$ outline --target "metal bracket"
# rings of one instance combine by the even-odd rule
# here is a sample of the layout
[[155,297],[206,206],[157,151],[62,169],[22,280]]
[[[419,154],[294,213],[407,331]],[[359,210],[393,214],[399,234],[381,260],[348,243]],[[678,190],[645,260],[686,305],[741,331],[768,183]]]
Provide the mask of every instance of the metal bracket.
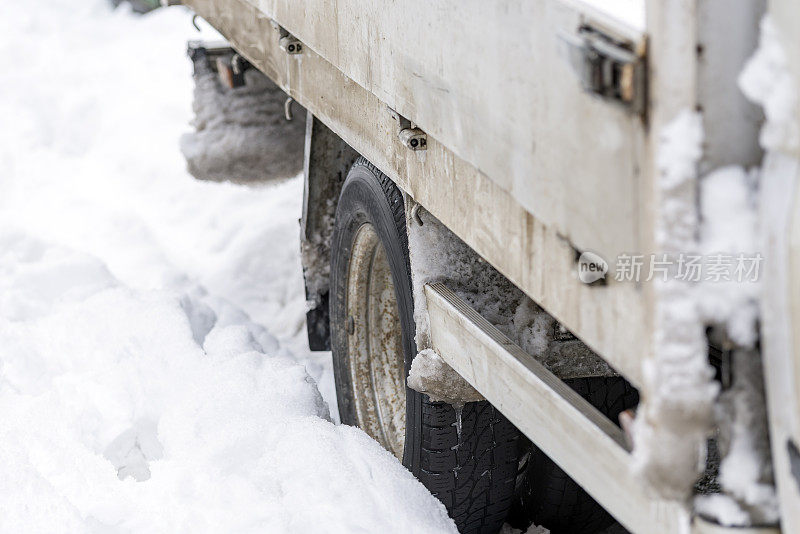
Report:
[[236,52],[231,59],[231,67],[234,74],[239,75],[243,74],[247,70],[253,67],[251,63],[245,58]]
[[616,101],[630,107],[634,112],[641,113],[645,112],[646,94],[646,79],[645,58],[639,56],[625,43],[620,42],[590,26],[586,25],[578,29],[577,35],[560,32],[559,37],[566,46],[566,52],[569,62],[578,76],[585,90],[610,100]]
[[292,35],[284,28],[278,24],[275,20],[271,20],[271,25],[279,34],[279,46],[281,50],[291,55],[301,54],[303,50],[303,46],[302,42]]
[[284,103],[284,115],[287,122],[293,120],[292,104],[295,100],[291,97],[287,97]]
[[291,35],[289,35],[280,38],[279,43],[280,48],[288,54],[292,55],[301,54],[303,49],[303,45],[298,39]]
[[409,196],[410,211],[410,215],[409,219],[415,221],[418,226],[423,226],[424,222],[421,217],[421,213],[425,211],[423,207],[417,202]]
[[187,54],[194,64],[196,72],[199,65],[204,65],[200,68],[207,68],[217,73],[222,84],[229,88],[237,88],[245,85],[244,71],[253,67],[246,59],[225,43],[208,43],[201,41],[189,41],[187,48]]
[[427,150],[427,134],[409,120],[398,113],[389,107],[389,111],[394,119],[398,122],[399,127],[398,136],[403,145],[414,151]]

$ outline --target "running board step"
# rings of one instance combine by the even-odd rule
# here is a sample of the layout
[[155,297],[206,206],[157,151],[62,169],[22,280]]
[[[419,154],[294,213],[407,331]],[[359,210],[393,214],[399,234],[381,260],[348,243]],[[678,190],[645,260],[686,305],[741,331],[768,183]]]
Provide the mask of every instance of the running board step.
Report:
[[648,496],[630,470],[631,456],[623,432],[599,411],[498,330],[441,282],[425,286],[433,347],[447,363],[471,384],[624,526],[634,533],[673,534],[689,532],[690,513],[681,503],[658,500]]
[[624,526],[635,534],[733,534],[780,534],[779,527],[724,527],[690,515],[689,508],[682,503],[660,500],[649,496],[630,470],[631,455],[622,431],[594,407],[498,330],[442,283],[425,285],[432,345],[445,361],[471,384]]

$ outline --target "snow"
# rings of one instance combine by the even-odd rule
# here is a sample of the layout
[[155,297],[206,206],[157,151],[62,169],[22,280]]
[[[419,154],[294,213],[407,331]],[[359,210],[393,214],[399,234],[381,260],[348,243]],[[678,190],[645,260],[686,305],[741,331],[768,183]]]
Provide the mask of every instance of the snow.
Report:
[[[723,495],[699,496],[695,502],[699,513],[724,525],[741,526],[776,523],[779,518],[777,497],[774,485],[769,445],[761,356],[754,348],[758,340],[759,300],[761,287],[758,281],[738,281],[734,278],[727,281],[707,281],[698,285],[696,297],[699,312],[704,322],[721,329],[727,339],[725,344],[737,347],[732,353],[734,370],[732,387],[720,394],[715,413],[718,442],[722,457],[718,479]],[[761,249],[758,239],[757,188],[757,173],[749,173],[737,165],[716,169],[700,180],[700,207],[702,222],[700,229],[700,250],[708,260],[713,254],[743,255],[752,256]]]
[[500,534],[550,534],[550,531],[542,526],[532,525],[526,530],[521,530],[513,528],[506,524],[503,527],[500,532]]
[[723,494],[697,497],[695,511],[724,525],[742,526],[774,523],[780,518],[769,447],[761,354],[757,350],[759,320],[763,323],[762,343],[772,361],[784,361],[786,334],[778,328],[788,282],[784,273],[786,262],[775,243],[784,240],[789,206],[783,199],[792,194],[800,138],[797,120],[798,91],[789,71],[776,29],[767,15],[761,23],[760,45],[740,76],[740,87],[749,98],[763,106],[766,118],[759,140],[766,153],[761,169],[748,170],[738,166],[718,167],[699,179],[699,221],[695,216],[690,189],[701,153],[702,131],[699,115],[685,111],[662,130],[660,200],[665,209],[657,229],[658,245],[667,252],[703,253],[706,261],[714,254],[753,256],[764,251],[765,274],[754,281],[704,281],[691,286],[674,282],[655,286],[659,296],[655,359],[646,362],[644,402],[634,423],[635,457],[639,471],[666,496],[680,497],[693,475],[691,465],[676,463],[676,452],[691,459],[691,449],[701,447],[710,419],[709,406],[715,395],[704,360],[702,325],[714,325],[733,349],[734,380],[732,386],[719,396],[714,415],[722,457],[718,480]]
[[[705,330],[698,307],[695,288],[692,284],[675,279],[654,280],[656,297],[653,356],[643,362],[643,401],[639,406],[633,425],[633,469],[656,494],[669,499],[681,500],[687,498],[704,465],[702,452],[712,424],[712,408],[719,388],[713,380],[714,372],[708,363]],[[659,131],[657,201],[660,208],[656,220],[656,246],[659,251],[675,256],[696,251],[698,223],[694,198],[698,162],[702,154],[702,122],[700,114],[684,109]]]
[[[756,321],[761,310],[763,359],[773,374],[769,379],[770,387],[777,392],[790,390],[793,386],[781,386],[774,373],[785,374],[781,362],[789,362],[791,328],[785,325],[788,278],[783,243],[792,213],[791,200],[797,175],[800,140],[797,81],[793,79],[775,22],[767,15],[761,20],[759,46],[740,75],[739,86],[748,98],[762,106],[766,118],[760,133],[760,143],[765,152],[761,168],[750,174],[735,168],[723,169],[703,183],[704,219],[709,220],[703,240],[721,250],[749,248],[764,251],[764,271],[760,283],[717,289],[718,295],[706,295],[706,301],[715,304],[716,318],[726,321],[732,339],[745,348],[734,351],[733,356],[737,370],[732,388],[722,394],[718,417],[722,420],[720,443],[726,450],[720,468],[719,483],[726,494],[698,499],[697,511],[725,525],[769,524],[777,522],[780,514],[774,479],[767,426],[762,355],[746,348],[754,345]],[[771,421],[786,421],[783,402],[771,407]],[[780,435],[781,428],[773,428],[773,436]],[[728,314],[719,314],[726,306]]]
[[640,31],[644,31],[646,27],[645,8],[646,0],[581,0],[585,3],[600,11],[605,13],[635,29]]
[[760,143],[766,151],[782,151],[796,154],[800,147],[800,124],[797,120],[799,103],[797,81],[792,77],[787,58],[781,44],[777,29],[768,15],[762,19],[759,47],[739,77],[739,86],[748,98],[762,106],[766,117],[760,136]]
[[770,449],[761,357],[753,350],[736,350],[733,355],[736,371],[733,386],[720,396],[720,433],[719,442],[723,457],[720,467],[719,482],[723,491],[747,513],[747,521],[738,523],[736,516],[720,516],[716,519],[726,525],[757,525],[778,523],[780,517],[777,493],[775,489]]
[[690,201],[694,191],[698,163],[702,155],[703,130],[701,114],[684,109],[671,122],[664,126],[659,135],[660,149],[658,155],[657,168],[659,175],[659,198],[662,214],[657,221],[656,232],[656,240],[660,251],[671,253],[691,251],[695,244],[697,225],[696,206]]
[[[739,166],[730,166],[716,169],[700,180],[700,209],[702,221],[700,229],[700,250],[707,262],[720,254],[732,257],[754,257],[759,249],[757,240],[758,228],[755,184],[752,175]],[[727,336],[740,347],[752,347],[756,342],[758,334],[757,329],[759,285],[756,280],[739,280],[732,276],[730,280],[706,281],[700,285],[697,298],[700,314],[708,324],[725,325]]]
[[415,220],[408,225],[410,257],[415,303],[416,340],[418,348],[425,349],[429,344],[429,322],[423,287],[428,283],[447,282],[456,293],[490,322],[524,349],[536,357],[542,357],[552,342],[556,323],[552,317],[529,299],[431,214],[420,207],[415,214],[421,225]]
[[0,104],[0,355],[0,532],[252,532],[456,532],[443,506],[386,451],[358,429],[336,424],[329,355],[309,354],[304,337],[305,303],[299,261],[298,226],[302,184],[297,178],[258,188],[192,180],[187,174],[177,145],[191,118],[191,63],[184,57],[185,41],[194,37],[188,12],[178,7],[135,18],[126,7],[111,13],[105,0],[53,0],[46,6],[7,1],[0,23],[0,66],[5,75]]
[[413,287],[415,298],[416,344],[420,351],[413,361],[408,380],[409,386],[436,399],[448,401],[456,405],[482,399],[479,393],[430,348],[429,319],[423,292],[426,283],[446,282],[457,295],[512,341],[562,379],[592,376],[615,376],[613,369],[582,342],[573,338],[565,340],[556,339],[557,321],[493,268],[430,213],[419,206],[409,226],[409,245]]
[[[743,349],[754,347],[757,339],[759,284],[755,281],[741,281],[732,276],[730,280],[687,282],[673,279],[656,284],[657,302],[655,357],[644,364],[645,395],[633,426],[635,468],[652,486],[667,497],[679,498],[690,490],[703,459],[696,451],[702,450],[714,419],[713,406],[718,392],[706,355],[705,324],[721,328],[726,339]],[[702,150],[702,123],[698,114],[685,110],[662,130],[659,161],[662,214],[657,226],[657,239],[660,250],[673,255],[701,255],[705,265],[718,255],[754,257],[758,251],[757,188],[756,175],[738,166],[720,167],[699,178],[699,218],[692,191]],[[752,376],[750,381],[723,395],[717,410],[731,412],[723,416],[718,413],[716,422],[723,432],[732,434],[731,455],[723,459],[721,482],[725,490],[749,495],[746,500],[753,508],[745,516],[771,520],[775,517],[770,498],[769,476],[743,476],[748,458],[754,466],[764,465],[764,450],[753,452],[753,443],[746,443],[742,438],[759,439],[757,430],[767,433],[755,423],[766,418],[762,396]],[[704,514],[710,515],[719,497],[700,499]],[[740,482],[742,476],[758,485],[758,498]],[[745,410],[737,398],[739,394],[747,395],[749,408]],[[759,362],[757,355],[746,352]]]
[[[732,214],[720,213],[721,204],[714,208],[709,219],[715,221],[715,232],[730,242],[729,246],[745,246],[749,242],[764,252],[763,281],[755,286],[737,288],[726,298],[730,306],[741,306],[739,321],[727,320],[734,337],[751,333],[758,312],[751,309],[754,301],[759,304],[762,317],[761,344],[763,355],[751,350],[735,350],[733,356],[737,370],[732,388],[722,394],[719,418],[723,420],[720,442],[728,451],[720,466],[719,482],[726,494],[698,499],[697,511],[725,525],[767,524],[777,522],[780,514],[774,479],[768,434],[763,371],[773,374],[767,378],[773,396],[794,388],[781,382],[790,371],[782,366],[791,360],[791,327],[785,324],[788,309],[786,288],[790,285],[784,243],[789,220],[793,214],[791,202],[800,164],[797,158],[800,141],[797,82],[793,79],[775,22],[767,15],[761,20],[759,46],[740,75],[739,86],[748,98],[762,106],[766,118],[760,133],[760,143],[765,152],[761,168],[746,181],[741,170],[727,170],[729,186],[727,193],[721,190],[722,183],[713,186],[714,195],[727,195],[730,203],[739,206],[737,216],[744,220],[734,222]],[[788,421],[787,403],[778,402],[770,406],[770,421]],[[772,428],[772,437],[780,444],[782,427]],[[757,186],[744,203],[744,190],[753,188],[751,181]],[[747,346],[753,344],[753,339],[736,339]],[[780,458],[775,463],[781,470]]]
[[415,217],[407,226],[414,301],[415,339],[419,352],[414,358],[408,379],[408,385],[416,390],[438,399],[445,399],[456,405],[483,399],[481,395],[430,348],[430,324],[424,291],[425,284],[448,280],[466,280],[487,287],[485,277],[488,265],[476,255],[444,225],[420,206],[411,206],[412,200],[406,199],[406,214],[414,213]]
[[407,381],[410,388],[426,394],[434,401],[440,401],[447,402],[457,407],[463,406],[467,402],[473,402],[483,400],[483,396],[468,383],[454,370],[432,349],[428,348],[421,351],[414,357]]
[[738,506],[736,502],[727,496],[722,494],[714,494],[701,497],[696,500],[695,508],[698,514],[703,517],[720,523],[724,526],[745,525],[750,521],[747,513]]

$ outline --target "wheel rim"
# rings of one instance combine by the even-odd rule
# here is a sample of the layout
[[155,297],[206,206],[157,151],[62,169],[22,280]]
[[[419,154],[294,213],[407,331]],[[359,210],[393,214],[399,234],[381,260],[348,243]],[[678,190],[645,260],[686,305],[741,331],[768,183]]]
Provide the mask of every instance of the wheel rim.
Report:
[[402,461],[405,433],[406,390],[401,326],[394,285],[386,253],[373,226],[367,222],[357,230],[354,240],[348,272],[346,300],[349,367],[353,386],[357,419],[359,426]]

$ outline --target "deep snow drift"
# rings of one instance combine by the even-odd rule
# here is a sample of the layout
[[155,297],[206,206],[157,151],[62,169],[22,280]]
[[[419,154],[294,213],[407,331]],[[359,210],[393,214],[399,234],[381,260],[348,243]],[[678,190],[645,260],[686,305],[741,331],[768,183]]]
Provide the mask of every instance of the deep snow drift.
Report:
[[196,37],[187,12],[178,7],[135,18],[126,9],[110,12],[106,0],[52,0],[48,3],[4,2],[0,26],[0,66],[4,80],[0,93],[0,408],[0,531],[5,532],[243,532],[454,532],[443,506],[390,455],[359,430],[330,423],[331,382],[328,356],[308,354],[304,339],[304,299],[299,264],[298,225],[302,184],[296,179],[261,189],[193,181],[186,173],[177,145],[191,118],[191,63],[184,57],[185,39]]

